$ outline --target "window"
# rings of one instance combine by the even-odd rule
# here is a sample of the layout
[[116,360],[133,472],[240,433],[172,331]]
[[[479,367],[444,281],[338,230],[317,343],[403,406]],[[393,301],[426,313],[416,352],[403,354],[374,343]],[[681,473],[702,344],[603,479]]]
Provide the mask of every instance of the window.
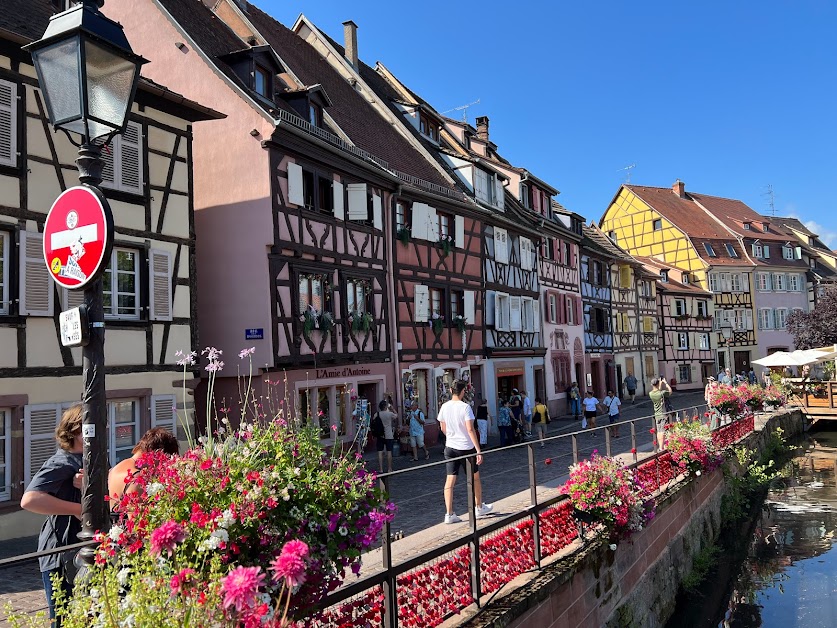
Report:
[[710,350],[710,337],[708,333],[698,333],[699,350]]
[[690,277],[688,273],[682,273],[681,278],[682,283],[685,285],[689,285],[690,283]]
[[464,292],[461,290],[452,290],[450,292],[450,318],[451,322],[456,316],[464,316]]
[[102,151],[102,157],[104,164],[102,171],[102,186],[112,189],[137,194],[143,194],[142,134],[141,126],[135,122],[128,122],[124,133],[113,138],[109,146],[104,147]]
[[441,212],[437,212],[438,222],[438,232],[440,237],[448,237],[452,236],[451,229],[451,216]]
[[510,327],[510,299],[508,294],[500,293],[495,293],[495,329],[499,331],[508,331]]
[[503,192],[503,186],[501,181],[492,174],[475,167],[474,182],[476,198],[484,202],[502,208],[504,207]]
[[308,120],[311,125],[317,127],[322,127],[322,112],[321,108],[317,105],[309,102],[308,111]]
[[773,276],[773,282],[775,291],[786,291],[787,286],[786,281],[786,275],[783,273],[775,273]]
[[17,145],[18,111],[17,93],[18,89],[17,84],[0,79],[0,164],[8,166],[16,167],[18,163]]
[[643,316],[642,319],[643,333],[649,334],[654,333],[654,321],[653,317],[649,316]]
[[649,298],[652,297],[652,285],[650,281],[642,280],[639,285],[640,287],[640,296]]
[[701,300],[697,300],[697,316],[704,318],[708,317],[708,302]]
[[686,316],[686,303],[684,299],[674,299],[674,316]]
[[443,290],[436,288],[430,288],[430,306],[431,316],[444,316],[443,307]]
[[554,240],[548,237],[544,237],[541,243],[541,256],[545,259],[550,260],[554,260]]
[[783,259],[790,260],[794,260],[794,249],[789,246],[782,246],[782,253]]
[[549,306],[549,319],[551,323],[557,323],[558,318],[557,309],[557,295],[551,293],[548,298]]
[[769,259],[770,257],[770,249],[769,245],[764,244],[766,245],[762,245],[762,251],[764,260],[765,259]]
[[564,242],[564,252],[563,263],[568,266],[572,264],[571,251],[571,246],[569,242]]
[[602,262],[598,261],[593,261],[592,265],[593,267],[593,279],[592,283],[595,285],[600,286],[604,285],[604,277],[603,266]]
[[726,244],[725,246],[728,253],[730,257],[734,258],[738,258],[738,254],[732,244]]
[[299,305],[298,310],[299,314],[303,314],[311,309],[318,314],[324,311],[330,311],[330,296],[328,293],[328,285],[325,276],[320,274],[312,274],[306,273],[299,276]]
[[691,365],[683,364],[678,366],[678,379],[679,383],[691,383]]
[[403,201],[396,201],[396,228],[401,229],[407,227],[408,229],[410,224],[409,217],[409,209],[407,203]]
[[753,244],[752,246],[753,256],[757,258],[762,258],[763,256],[763,249],[762,245],[758,244]]
[[709,273],[709,281],[710,291],[714,293],[718,293],[722,291],[722,287],[719,274],[715,273]]
[[618,240],[617,235],[615,231],[611,230],[607,234],[610,240],[614,243],[618,243]]
[[0,408],[0,501],[8,501],[11,497],[11,410]]
[[743,225],[743,229],[748,231],[751,230],[751,223],[749,222],[744,222]]
[[110,464],[115,464],[130,457],[133,449],[139,439],[139,399],[127,400],[109,401],[107,405],[109,421],[109,442]]
[[105,317],[119,319],[139,319],[140,296],[139,287],[139,251],[131,249],[114,247],[111,254],[111,260],[103,275]]
[[596,332],[609,332],[611,328],[610,325],[610,319],[608,315],[608,311],[602,308],[593,308],[591,319],[591,331]]
[[269,85],[270,81],[268,71],[259,66],[256,66],[254,72],[254,83],[253,88],[255,92],[264,97],[269,97]]
[[[349,394],[345,385],[315,387],[298,390],[298,405],[300,417],[308,424],[319,429],[321,439],[351,435],[353,429],[351,415],[351,408],[347,407]],[[336,433],[332,430],[332,425],[337,428]]]
[[758,328],[762,330],[773,329],[773,311],[769,308],[760,308],[758,311]]
[[778,330],[785,330],[787,321],[788,312],[788,308],[777,308],[775,311],[775,328]]
[[811,258],[809,262],[810,268],[812,269],[816,269],[817,267],[817,263],[815,259],[813,258]]
[[645,378],[652,378],[656,373],[656,364],[654,356],[646,355],[645,358]]
[[574,299],[570,297],[565,297],[565,302],[566,324],[570,325],[574,325],[578,324],[576,313],[576,303]]
[[788,289],[790,291],[801,291],[800,285],[801,285],[799,274],[792,273],[787,275]]
[[758,272],[757,275],[757,285],[759,291],[771,291],[771,277],[770,273],[764,272]]
[[365,280],[355,279],[347,281],[346,290],[346,303],[348,312],[371,313],[371,293],[369,283]]
[[661,219],[657,219],[653,220],[653,229],[654,231],[658,231],[662,230],[662,223]]
[[678,335],[678,350],[688,350],[689,346],[689,342],[688,333],[680,332]]
[[661,270],[660,273],[660,281],[663,283],[668,283],[669,278],[667,270]]
[[762,223],[762,231],[764,232],[768,232],[769,230],[769,223],[765,222],[766,223]]
[[437,142],[439,141],[439,129],[438,125],[431,121],[429,117],[422,112],[420,115],[419,129],[421,134]]
[[731,273],[730,277],[731,292],[742,292],[742,276],[738,273]]
[[708,243],[704,243],[703,245],[707,254],[711,257],[717,257],[717,255],[714,249],[711,244]]
[[4,315],[9,314],[9,307],[10,303],[9,296],[9,276],[10,260],[11,254],[9,233],[4,231],[0,231],[0,315]]

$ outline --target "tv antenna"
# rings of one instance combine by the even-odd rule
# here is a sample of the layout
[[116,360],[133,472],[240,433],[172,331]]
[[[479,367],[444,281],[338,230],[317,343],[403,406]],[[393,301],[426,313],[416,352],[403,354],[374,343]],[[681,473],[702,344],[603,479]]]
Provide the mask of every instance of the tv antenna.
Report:
[[478,98],[476,101],[450,109],[446,111],[442,112],[443,115],[454,111],[463,111],[463,116],[462,120],[467,123],[467,112],[468,108],[475,105],[480,104],[481,99]]
[[770,212],[771,217],[776,217],[775,198],[775,193],[772,184],[767,184],[766,192],[762,195],[768,197],[768,205]]
[[631,170],[635,168],[637,164],[633,163],[625,167],[618,169],[617,172],[625,171],[625,183],[630,183],[631,174]]

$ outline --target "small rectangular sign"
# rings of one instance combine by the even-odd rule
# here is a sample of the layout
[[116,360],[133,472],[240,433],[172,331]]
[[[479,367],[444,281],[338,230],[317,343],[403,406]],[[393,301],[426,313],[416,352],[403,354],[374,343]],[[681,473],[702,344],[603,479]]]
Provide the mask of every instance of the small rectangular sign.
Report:
[[89,335],[87,323],[86,306],[80,306],[60,313],[59,318],[59,322],[62,345],[66,347],[74,347],[85,346],[89,341]]
[[250,328],[245,330],[245,339],[248,340],[264,339],[264,328]]

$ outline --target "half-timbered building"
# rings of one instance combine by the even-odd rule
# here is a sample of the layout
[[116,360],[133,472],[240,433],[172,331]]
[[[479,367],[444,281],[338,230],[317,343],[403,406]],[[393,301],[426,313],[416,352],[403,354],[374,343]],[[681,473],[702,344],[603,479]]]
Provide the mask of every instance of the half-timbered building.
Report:
[[819,235],[811,230],[796,217],[764,217],[775,224],[790,236],[789,241],[786,246],[793,246],[797,259],[802,259],[807,269],[808,310],[813,309],[818,298],[822,296],[827,289],[833,289],[837,284],[837,251],[832,250],[824,243]]
[[656,286],[659,329],[659,374],[667,379],[676,390],[702,389],[709,376],[715,376],[715,362],[711,344],[714,311],[712,293],[691,283],[689,273],[654,258],[637,258],[644,264],[645,269],[657,277]]
[[[125,134],[115,137],[103,154],[105,165],[101,187],[113,210],[115,230],[113,254],[103,278],[106,327],[105,361],[109,458],[112,464],[131,455],[131,450],[146,430],[160,424],[186,437],[175,412],[176,405],[185,418],[183,403],[191,407],[191,398],[183,394],[195,376],[176,366],[175,352],[196,349],[197,337],[194,284],[195,248],[192,190],[193,122],[220,118],[220,114],[144,78],[140,82]],[[58,289],[44,263],[42,243],[44,222],[51,205],[63,190],[78,184],[77,149],[65,135],[51,131],[31,58],[20,46],[41,37],[51,15],[65,7],[46,0],[6,1],[0,14],[0,515],[0,539],[32,534],[37,519],[17,507],[27,482],[55,450],[54,430],[64,409],[79,401],[82,390],[82,349],[62,347],[59,334],[59,312],[82,302],[83,292]]]
[[615,383],[614,354],[614,343],[612,321],[612,282],[611,269],[615,262],[607,242],[607,238],[602,238],[601,233],[594,225],[584,225],[582,230],[581,251],[580,288],[583,309],[585,365],[584,371],[576,373],[578,384],[582,391],[591,390],[597,398],[602,398]]

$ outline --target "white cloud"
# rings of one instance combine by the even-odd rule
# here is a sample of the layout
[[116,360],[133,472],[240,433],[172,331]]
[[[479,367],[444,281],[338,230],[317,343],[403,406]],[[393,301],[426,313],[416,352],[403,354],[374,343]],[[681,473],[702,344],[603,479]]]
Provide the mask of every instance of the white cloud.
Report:
[[837,248],[837,232],[829,229],[821,225],[814,221],[805,221],[804,223],[805,227],[814,233],[818,234],[820,238],[829,248],[833,249]]

